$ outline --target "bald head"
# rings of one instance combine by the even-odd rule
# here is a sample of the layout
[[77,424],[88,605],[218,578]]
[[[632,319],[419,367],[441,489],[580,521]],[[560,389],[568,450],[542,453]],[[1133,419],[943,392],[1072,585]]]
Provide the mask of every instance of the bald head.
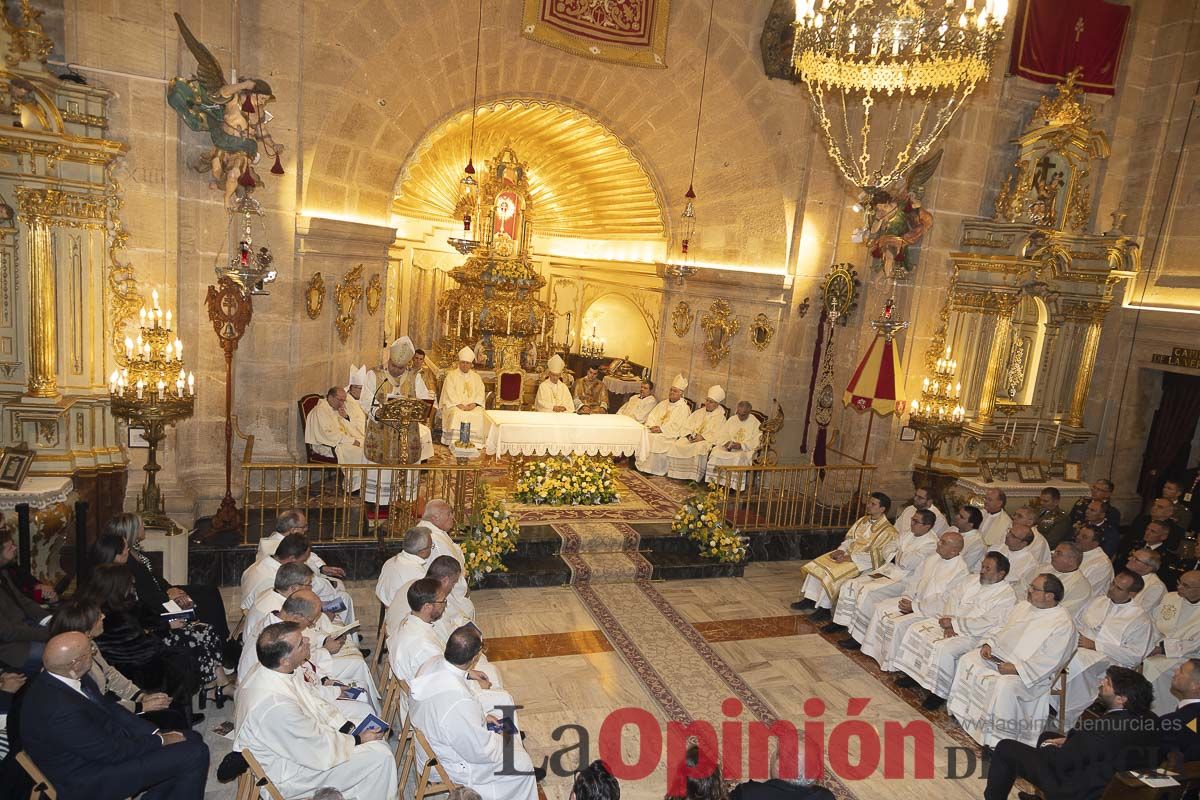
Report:
[[48,672],[58,675],[76,679],[90,669],[91,642],[85,634],[80,632],[68,632],[53,637],[46,642],[43,655],[43,665]]
[[427,502],[422,516],[422,520],[430,522],[441,530],[448,532],[454,528],[454,516],[453,509],[449,503],[443,499],[435,498]]
[[947,560],[955,557],[961,554],[965,544],[964,538],[960,533],[953,531],[949,531],[942,534],[937,544],[936,551],[942,558]]
[[302,619],[310,625],[321,612],[322,604],[320,598],[309,588],[297,590],[285,600],[279,615],[286,620],[295,621]]

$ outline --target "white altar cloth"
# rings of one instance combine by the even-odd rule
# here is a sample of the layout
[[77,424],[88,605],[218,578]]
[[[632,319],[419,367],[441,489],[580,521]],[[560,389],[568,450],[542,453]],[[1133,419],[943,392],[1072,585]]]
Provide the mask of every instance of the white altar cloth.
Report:
[[586,415],[521,411],[492,410],[484,412],[484,428],[485,450],[490,455],[563,455],[582,454],[607,456],[614,455],[632,455],[643,460],[648,453],[648,436],[644,426],[631,418],[615,414],[598,414]]

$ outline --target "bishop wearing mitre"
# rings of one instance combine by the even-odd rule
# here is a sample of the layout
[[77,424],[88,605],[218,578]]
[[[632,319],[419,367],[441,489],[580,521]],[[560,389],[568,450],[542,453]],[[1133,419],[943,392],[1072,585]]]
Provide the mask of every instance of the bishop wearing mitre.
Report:
[[459,351],[457,368],[447,372],[443,382],[440,399],[443,425],[443,443],[449,445],[458,439],[460,427],[464,422],[470,424],[470,439],[478,445],[483,442],[483,412],[485,401],[485,388],[482,380],[474,370],[475,354],[471,348],[465,346]]
[[831,617],[830,609],[837,600],[841,587],[848,581],[869,570],[876,570],[892,559],[897,550],[897,533],[885,515],[891,503],[890,497],[881,492],[872,492],[867,501],[865,515],[856,520],[837,549],[805,564],[800,571],[805,577],[802,587],[802,599],[792,604],[793,610],[812,611],[813,621],[828,621]]
[[666,475],[668,467],[668,452],[672,444],[682,433],[689,414],[689,406],[683,398],[683,392],[688,386],[688,380],[679,373],[672,382],[667,399],[659,402],[646,418],[645,425],[649,435],[648,457],[637,462],[637,469],[648,474]]
[[548,376],[539,386],[536,395],[534,406],[534,410],[538,412],[559,413],[574,412],[574,406],[570,391],[562,379],[565,364],[561,356],[555,354],[547,361]]
[[708,391],[703,405],[687,418],[682,434],[668,449],[668,477],[684,480],[700,481],[704,477],[709,451],[716,445],[716,438],[726,419],[726,410],[720,405],[726,397],[723,387],[714,384]]
[[[709,484],[730,482],[727,474],[720,472],[718,467],[743,466],[750,466],[761,441],[760,421],[751,413],[752,405],[744,400],[737,403],[735,415],[726,420],[717,433],[715,438],[716,446],[709,451],[704,476],[704,482]],[[739,490],[745,489],[746,483],[745,474],[738,474],[732,480],[733,487]]]
[[392,342],[388,349],[388,361],[383,365],[373,370],[372,374],[375,379],[375,388],[371,396],[374,404],[381,404],[390,397],[402,397],[402,386],[409,366],[415,356],[415,348],[409,336],[403,336]]
[[[311,446],[314,452],[327,457],[336,457],[340,464],[365,464],[363,448],[365,438],[366,416],[358,402],[348,402],[348,396],[345,390],[339,387],[332,387],[307,416],[305,423],[305,443]],[[357,491],[361,482],[361,471],[347,469],[343,471],[351,484],[351,491]]]
[[376,386],[377,380],[375,373],[364,364],[360,367],[351,366],[350,374],[346,388],[347,393],[352,401],[360,405],[365,415],[369,416]]
[[[422,384],[417,378],[429,368],[424,366],[424,352],[416,349],[408,335],[395,340],[389,347],[389,358],[387,364],[375,370],[366,377],[363,396],[371,398],[367,406],[371,410],[392,399],[401,398],[427,400],[433,397],[421,391]],[[375,486],[368,485],[368,493],[376,498],[381,505],[388,502],[389,486],[394,476],[376,471],[368,473],[368,484],[373,484],[378,478],[383,485],[377,495]],[[428,425],[419,422],[418,427],[421,448],[419,461],[426,461],[434,455],[431,431]],[[367,395],[366,386],[372,387],[371,393]]]

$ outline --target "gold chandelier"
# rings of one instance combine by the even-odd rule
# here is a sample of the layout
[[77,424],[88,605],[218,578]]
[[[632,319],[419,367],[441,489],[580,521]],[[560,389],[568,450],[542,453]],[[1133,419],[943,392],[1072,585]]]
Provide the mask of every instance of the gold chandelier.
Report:
[[[1009,0],[797,0],[794,64],[809,92],[828,152],[844,177],[861,190],[880,189],[896,182],[927,153],[979,82],[986,79],[1002,35]],[[879,128],[888,132],[878,137]]]
[[920,435],[926,454],[926,470],[931,469],[933,456],[944,441],[961,435],[965,425],[965,410],[961,403],[961,384],[956,380],[957,361],[951,357],[951,350],[947,346],[944,356],[937,358],[932,369],[933,377],[923,377],[921,399],[913,399],[910,404],[908,425]]

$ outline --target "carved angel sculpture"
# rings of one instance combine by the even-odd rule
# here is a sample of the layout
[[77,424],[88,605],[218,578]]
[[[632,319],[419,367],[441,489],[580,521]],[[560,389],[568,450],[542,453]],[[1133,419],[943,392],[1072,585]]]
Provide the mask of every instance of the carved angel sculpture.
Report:
[[263,153],[275,159],[271,173],[284,174],[279,158],[283,148],[275,143],[266,128],[272,116],[265,106],[275,99],[270,84],[260,79],[250,79],[229,83],[220,64],[209,50],[197,40],[179,14],[174,14],[185,44],[198,62],[193,80],[175,77],[168,84],[167,99],[190,129],[209,133],[213,149],[204,156],[205,166],[202,171],[210,171],[212,188],[223,188],[226,208],[233,211],[238,187],[250,191],[262,181],[253,168]]
[[869,224],[864,240],[874,260],[873,266],[890,278],[898,273],[902,277],[912,272],[907,250],[917,244],[933,224],[933,216],[921,206],[925,185],[937,167],[942,154],[940,150],[912,168],[907,178],[904,189],[893,192],[881,189],[874,192],[868,199]]

